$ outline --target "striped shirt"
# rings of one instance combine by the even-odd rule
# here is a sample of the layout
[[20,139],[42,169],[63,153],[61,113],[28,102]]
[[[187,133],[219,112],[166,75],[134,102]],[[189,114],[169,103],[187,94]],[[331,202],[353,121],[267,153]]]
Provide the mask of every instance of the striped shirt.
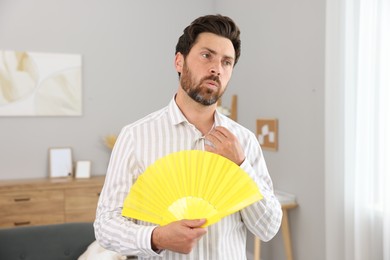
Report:
[[171,153],[183,150],[204,150],[205,136],[193,125],[189,123],[178,107],[173,98],[168,106],[124,127],[119,135],[111,156],[105,181],[99,201],[95,223],[94,223],[96,238],[104,248],[117,252],[123,255],[136,255],[141,259],[158,259],[179,260],[184,259],[203,260],[230,259],[235,260],[246,259],[246,235],[247,229],[264,241],[268,241],[279,231],[282,215],[281,206],[274,194],[272,184],[260,146],[254,134],[234,121],[216,111],[214,117],[214,126],[223,126],[230,130],[238,139],[244,150],[246,158],[240,166],[257,184],[264,198],[260,201],[224,218],[218,222],[207,227],[207,232],[198,242],[190,254],[180,254],[167,250],[157,253],[151,249],[151,235],[155,225],[140,221],[133,222],[127,218],[121,216],[123,203],[132,185],[140,174],[144,172],[147,167],[158,159]]

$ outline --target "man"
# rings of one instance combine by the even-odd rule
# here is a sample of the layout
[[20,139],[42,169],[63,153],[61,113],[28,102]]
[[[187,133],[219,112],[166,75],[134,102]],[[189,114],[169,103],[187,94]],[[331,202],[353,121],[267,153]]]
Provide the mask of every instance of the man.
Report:
[[[217,102],[224,92],[231,77],[233,69],[240,56],[240,30],[230,18],[219,15],[208,15],[196,19],[184,31],[177,44],[174,64],[179,76],[179,86],[176,94],[167,107],[153,113],[138,121],[123,128],[113,150],[104,186],[99,202],[95,224],[96,238],[103,247],[127,255],[137,255],[141,259],[193,259],[197,260],[208,259],[246,259],[246,229],[265,241],[270,240],[278,231],[282,215],[280,204],[274,194],[271,180],[260,147],[254,134],[242,126],[216,111]],[[173,152],[191,150],[204,150],[224,156],[238,165],[255,181],[265,198],[237,212],[206,228],[201,228],[206,219],[177,221],[164,226],[156,226],[146,222],[131,220],[121,216],[123,202],[136,179],[150,165],[160,158]]]

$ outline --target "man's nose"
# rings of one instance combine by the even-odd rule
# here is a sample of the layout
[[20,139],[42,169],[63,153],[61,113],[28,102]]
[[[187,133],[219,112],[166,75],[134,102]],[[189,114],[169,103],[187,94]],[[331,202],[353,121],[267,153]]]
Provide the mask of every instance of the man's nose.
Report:
[[221,67],[219,62],[214,62],[211,67],[210,70],[210,72],[214,75],[215,75],[219,76],[221,73]]

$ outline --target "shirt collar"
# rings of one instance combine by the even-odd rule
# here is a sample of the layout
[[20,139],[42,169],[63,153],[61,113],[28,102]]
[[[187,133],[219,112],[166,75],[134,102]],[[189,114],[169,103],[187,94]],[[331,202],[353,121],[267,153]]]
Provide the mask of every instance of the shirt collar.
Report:
[[175,95],[171,100],[168,106],[168,113],[173,125],[177,125],[182,123],[183,122],[188,122],[188,121],[185,117],[176,103],[175,99]]
[[[175,100],[175,95],[171,100],[168,106],[168,112],[171,119],[173,125],[177,125],[187,121],[188,124],[188,121],[178,106]],[[225,125],[226,121],[225,117],[217,110],[216,110],[214,114],[214,126],[218,126]]]

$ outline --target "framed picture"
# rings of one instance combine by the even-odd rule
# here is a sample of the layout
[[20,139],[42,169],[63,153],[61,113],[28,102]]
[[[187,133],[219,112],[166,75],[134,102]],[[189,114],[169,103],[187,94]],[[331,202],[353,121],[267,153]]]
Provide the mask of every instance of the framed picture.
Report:
[[264,118],[257,120],[257,137],[260,144],[263,150],[277,151],[278,147],[278,120],[273,118],[268,119]]
[[63,147],[65,148],[50,148],[49,151],[49,163],[50,177],[54,178],[59,177],[72,177],[73,169],[72,156],[72,152],[71,148],[67,147]]
[[1,83],[0,100],[0,116],[82,116],[82,58],[80,54],[48,53],[24,51],[16,51],[0,50],[0,61],[1,67],[0,79]]
[[75,177],[78,178],[90,178],[91,174],[91,161],[77,161],[76,166],[76,170]]

